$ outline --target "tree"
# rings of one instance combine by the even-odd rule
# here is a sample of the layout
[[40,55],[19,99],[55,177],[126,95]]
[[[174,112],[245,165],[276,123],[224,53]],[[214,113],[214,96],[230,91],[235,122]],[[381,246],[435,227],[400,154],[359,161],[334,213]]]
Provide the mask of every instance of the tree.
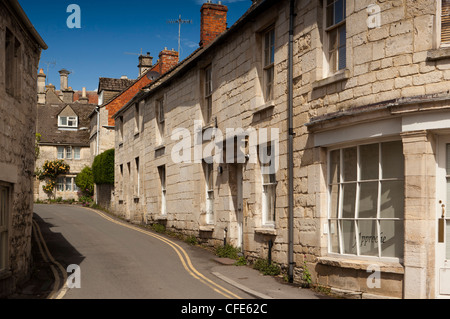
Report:
[[114,149],[111,149],[95,157],[92,167],[93,176],[95,184],[107,184],[114,185],[115,154]]
[[83,196],[93,196],[94,192],[94,183],[93,172],[91,168],[87,166],[76,176],[75,182]]
[[47,184],[43,186],[43,190],[47,193],[49,197],[53,194],[56,183],[56,180],[59,175],[66,174],[70,171],[70,166],[62,160],[58,160],[54,161],[46,161],[43,166],[42,169],[39,173],[39,180],[47,180]]

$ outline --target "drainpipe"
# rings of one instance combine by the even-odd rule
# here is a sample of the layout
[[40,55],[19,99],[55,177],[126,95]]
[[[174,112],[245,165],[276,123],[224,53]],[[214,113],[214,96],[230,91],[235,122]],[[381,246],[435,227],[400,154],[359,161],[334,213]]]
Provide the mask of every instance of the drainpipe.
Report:
[[293,209],[294,202],[293,193],[294,188],[293,177],[293,163],[294,159],[293,152],[293,141],[294,137],[293,120],[293,49],[294,27],[294,19],[295,15],[294,11],[295,5],[295,0],[290,0],[289,42],[288,49],[288,262],[289,266],[288,271],[288,278],[290,283],[293,283],[294,279],[294,269],[293,240],[293,226],[294,222]]
[[[99,155],[99,133],[100,117],[99,106],[97,106],[96,105],[95,110],[97,114],[97,120],[96,131],[97,129],[96,138],[96,155]],[[95,202],[98,206],[98,192],[97,185],[95,185]]]

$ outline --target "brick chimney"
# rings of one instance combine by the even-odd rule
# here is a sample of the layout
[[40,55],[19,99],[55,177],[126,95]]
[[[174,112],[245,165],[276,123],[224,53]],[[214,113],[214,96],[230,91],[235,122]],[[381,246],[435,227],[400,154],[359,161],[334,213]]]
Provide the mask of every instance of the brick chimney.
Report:
[[165,73],[178,64],[179,60],[179,53],[176,51],[172,49],[173,50],[168,50],[166,47],[164,50],[160,52],[159,57],[160,70],[159,71],[160,75]]
[[210,1],[203,4],[201,10],[201,28],[200,43],[200,47],[205,47],[210,43],[219,35],[227,29],[227,14],[228,10],[227,6],[221,4],[221,1],[217,4],[211,3]]
[[68,70],[64,69],[63,69],[59,71],[60,75],[60,90],[62,91],[68,88],[68,75],[71,73]]

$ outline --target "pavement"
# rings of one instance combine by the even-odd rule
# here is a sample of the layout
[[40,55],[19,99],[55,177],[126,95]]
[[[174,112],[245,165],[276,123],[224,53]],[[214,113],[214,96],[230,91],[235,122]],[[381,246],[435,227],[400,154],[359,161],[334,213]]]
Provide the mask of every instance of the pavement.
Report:
[[[250,265],[244,266],[238,266],[234,265],[236,261],[228,258],[219,258],[209,250],[199,246],[188,246],[188,254],[194,256],[193,261],[200,271],[211,278],[214,278],[217,283],[225,282],[241,291],[244,299],[248,299],[252,298],[261,299],[330,299],[332,297],[316,291],[312,289],[306,289],[301,287],[297,284],[291,284],[284,281],[282,276],[264,276],[260,271],[253,269]],[[29,281],[22,285],[17,293],[9,298],[11,299],[48,299],[52,291],[54,280],[54,276],[50,268],[50,263],[43,260],[34,237],[32,243],[33,268],[32,275]],[[180,244],[187,245],[185,242],[180,241]]]

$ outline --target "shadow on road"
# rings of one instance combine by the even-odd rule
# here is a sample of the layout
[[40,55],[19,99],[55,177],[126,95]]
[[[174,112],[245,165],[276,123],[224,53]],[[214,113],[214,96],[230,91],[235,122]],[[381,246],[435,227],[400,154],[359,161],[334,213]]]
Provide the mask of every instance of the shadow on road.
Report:
[[[32,262],[31,269],[31,276],[29,280],[18,287],[18,291],[9,299],[48,299],[54,287],[55,280],[55,276],[51,269],[51,265],[57,268],[51,261],[45,261],[40,250],[35,238],[33,228],[33,233],[31,243]],[[79,266],[85,257],[79,253],[61,233],[54,231],[57,226],[51,223],[50,219],[43,219],[34,212],[33,219],[37,223],[50,253],[56,261],[60,263],[65,271],[68,266],[74,264]],[[58,272],[60,279],[60,286],[56,289],[61,289],[65,283],[62,279],[62,273]]]

